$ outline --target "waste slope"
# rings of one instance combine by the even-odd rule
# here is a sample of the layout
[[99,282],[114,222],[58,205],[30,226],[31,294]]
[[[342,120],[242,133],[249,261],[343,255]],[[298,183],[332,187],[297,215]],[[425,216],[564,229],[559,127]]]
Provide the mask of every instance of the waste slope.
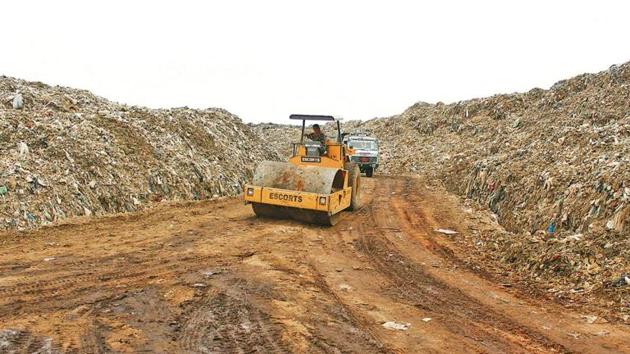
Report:
[[[242,185],[252,178],[257,161],[278,158],[239,118],[222,109],[213,108],[198,110],[186,108],[154,109],[116,104],[85,91],[30,82],[2,76],[0,82],[0,229],[23,229],[35,227],[73,216],[96,215],[137,210],[153,202],[195,200],[237,194],[242,190]],[[19,107],[14,104],[16,95],[20,95],[23,106]]]
[[[247,125],[253,130],[253,132],[266,142],[267,146],[271,147],[273,151],[277,152],[281,161],[286,161],[291,157],[292,151],[292,143],[300,142],[301,126],[295,125],[283,125],[271,123],[263,123],[253,124],[251,123]],[[328,138],[330,138],[330,134],[334,131],[332,127],[327,128]],[[310,132],[312,128],[309,126],[306,132]]]
[[535,89],[526,92],[444,104],[417,103],[398,116],[355,123],[350,128],[371,130],[382,140],[383,156],[382,171],[389,174],[420,173],[443,182],[450,191],[475,201],[488,208],[509,232],[501,235],[474,234],[474,243],[481,253],[485,253],[518,272],[544,284],[548,291],[558,297],[582,298],[582,294],[603,290],[616,295],[620,306],[630,306],[626,276],[630,270],[630,62],[596,74],[585,74],[556,83],[549,90]]

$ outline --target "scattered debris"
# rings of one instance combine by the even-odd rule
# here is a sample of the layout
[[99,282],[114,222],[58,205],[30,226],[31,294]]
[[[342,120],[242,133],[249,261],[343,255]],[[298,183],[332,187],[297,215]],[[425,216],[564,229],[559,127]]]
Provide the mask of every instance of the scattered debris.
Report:
[[31,332],[17,329],[0,329],[0,353],[38,353],[45,354],[60,353],[61,351],[53,345],[52,337],[43,337],[34,336]]
[[597,323],[599,324],[608,322],[607,320],[599,316],[591,315],[584,315],[581,317],[585,319],[586,323],[591,324]]
[[424,317],[426,318],[422,318],[423,323],[424,322],[428,322],[432,320],[432,318],[428,317]]
[[590,315],[584,315],[581,317],[585,318],[586,322],[590,324],[596,323],[595,322],[598,318],[598,316]]
[[24,141],[21,141],[17,143],[17,148],[19,155],[24,156],[24,155],[28,155],[29,151],[29,147],[28,146]]
[[339,285],[339,289],[343,291],[348,291],[352,289],[352,287],[350,285],[343,283]]
[[626,274],[621,275],[619,278],[612,282],[612,286],[616,287],[620,287],[630,285],[630,275]]
[[401,330],[405,331],[409,329],[411,325],[410,323],[399,323],[391,321],[390,321],[383,323],[382,326],[387,329],[394,330]]
[[435,230],[435,231],[443,234],[450,235],[458,234],[458,232],[453,230],[440,228],[438,229]]
[[575,339],[580,339],[578,338],[582,335],[580,333],[574,332],[570,332],[566,334],[568,335]]
[[223,273],[223,271],[221,270],[206,270],[208,271],[203,271],[201,272],[204,277],[209,278],[215,275],[217,275]]
[[571,235],[566,237],[559,242],[562,242],[579,241],[582,239],[583,235],[584,234],[579,233],[577,234]]

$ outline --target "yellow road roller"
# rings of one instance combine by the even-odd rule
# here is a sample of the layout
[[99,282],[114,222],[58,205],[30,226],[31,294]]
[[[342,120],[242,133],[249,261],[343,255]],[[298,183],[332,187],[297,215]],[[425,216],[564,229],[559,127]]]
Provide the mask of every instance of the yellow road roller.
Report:
[[[343,144],[342,139],[340,119],[332,116],[292,114],[289,119],[302,121],[302,131],[300,143],[292,143],[292,156],[288,162],[264,161],[257,166],[252,183],[245,185],[243,194],[246,203],[251,203],[254,213],[260,217],[294,219],[309,223],[332,226],[338,222],[342,211],[358,209],[360,192],[360,171],[357,165],[349,161],[348,155],[351,151]],[[328,139],[321,133],[318,124],[313,125],[314,133],[305,134],[306,122],[316,121],[331,122],[336,129],[336,138]]]

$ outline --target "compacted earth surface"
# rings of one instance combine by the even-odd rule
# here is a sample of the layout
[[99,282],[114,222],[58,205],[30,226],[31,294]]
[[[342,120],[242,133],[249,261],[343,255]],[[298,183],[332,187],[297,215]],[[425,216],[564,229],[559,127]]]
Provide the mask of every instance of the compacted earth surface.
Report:
[[444,190],[418,177],[380,177],[363,180],[362,209],[347,214],[335,227],[310,226],[293,221],[256,218],[250,207],[237,198],[179,204],[164,204],[141,212],[94,219],[71,219],[65,223],[28,232],[0,234],[0,352],[18,353],[183,352],[354,352],[367,353],[390,352],[545,353],[554,352],[599,353],[630,352],[630,330],[626,323],[605,320],[604,310],[564,306],[530,290],[516,280],[487,270],[483,264],[470,259],[476,255],[460,241],[473,231],[489,232],[500,227],[487,212],[472,210]]

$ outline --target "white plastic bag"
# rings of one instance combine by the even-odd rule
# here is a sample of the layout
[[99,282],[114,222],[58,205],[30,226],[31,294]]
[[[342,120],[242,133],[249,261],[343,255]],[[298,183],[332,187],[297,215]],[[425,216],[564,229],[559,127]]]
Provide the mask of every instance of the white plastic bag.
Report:
[[22,94],[18,91],[17,91],[13,98],[12,103],[14,109],[22,109],[23,107],[23,99]]

